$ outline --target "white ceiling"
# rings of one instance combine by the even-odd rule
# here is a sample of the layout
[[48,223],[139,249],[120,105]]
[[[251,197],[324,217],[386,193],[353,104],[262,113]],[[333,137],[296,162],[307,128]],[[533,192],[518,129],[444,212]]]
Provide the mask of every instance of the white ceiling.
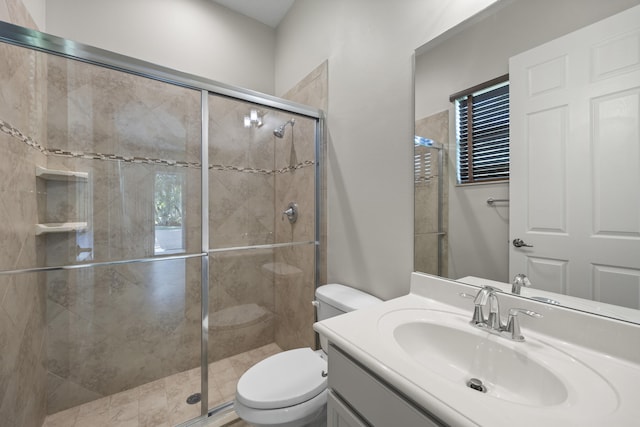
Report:
[[273,28],[277,27],[280,22],[293,4],[295,0],[213,0],[213,1],[237,12],[257,20]]

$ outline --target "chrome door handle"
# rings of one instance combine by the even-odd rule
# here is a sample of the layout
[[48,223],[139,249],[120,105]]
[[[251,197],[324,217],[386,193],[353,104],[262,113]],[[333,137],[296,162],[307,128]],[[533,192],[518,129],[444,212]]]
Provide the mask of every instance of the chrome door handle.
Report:
[[518,238],[517,238],[513,240],[513,246],[517,248],[524,247],[533,247],[533,245],[526,244],[524,241]]

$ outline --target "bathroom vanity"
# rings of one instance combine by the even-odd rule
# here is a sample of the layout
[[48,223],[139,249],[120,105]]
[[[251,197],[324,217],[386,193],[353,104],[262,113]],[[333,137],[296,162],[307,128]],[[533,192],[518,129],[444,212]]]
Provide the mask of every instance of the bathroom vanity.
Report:
[[[587,313],[525,299],[495,290],[490,310],[502,312],[501,329],[508,314],[519,319],[518,333],[492,331],[485,325],[471,325],[472,318],[488,318],[489,304],[486,299],[476,297],[481,288],[425,274],[413,273],[410,294],[381,304],[316,323],[314,328],[330,342],[329,367],[328,426],[400,425],[407,426],[604,426],[634,426],[640,418],[636,387],[640,382],[640,326]],[[474,316],[474,309],[486,304],[484,315]],[[531,317],[520,311],[509,309],[520,309],[540,316]],[[524,341],[511,338],[524,336]]]
[[327,408],[328,426],[364,427],[369,425],[380,426],[415,426],[434,427],[444,425],[433,416],[403,396],[369,370],[335,346],[331,344],[329,354],[329,390]]

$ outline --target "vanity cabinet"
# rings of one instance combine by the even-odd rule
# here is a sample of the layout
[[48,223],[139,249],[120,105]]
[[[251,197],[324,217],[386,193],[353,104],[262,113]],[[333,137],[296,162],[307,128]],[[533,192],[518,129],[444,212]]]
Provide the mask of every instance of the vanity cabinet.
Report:
[[333,344],[329,346],[329,371],[328,382],[329,390],[327,410],[328,422],[328,427],[399,426],[408,427],[438,427],[447,426],[431,415],[408,400]]
[[334,392],[330,390],[327,399],[327,423],[328,427],[368,427],[368,425],[339,398]]

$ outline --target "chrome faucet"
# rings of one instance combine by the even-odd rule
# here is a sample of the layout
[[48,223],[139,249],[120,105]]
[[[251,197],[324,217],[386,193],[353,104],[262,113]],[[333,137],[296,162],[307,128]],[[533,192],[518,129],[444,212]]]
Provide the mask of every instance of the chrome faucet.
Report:
[[[499,303],[495,292],[500,292],[499,289],[488,286],[484,286],[477,294],[474,299],[474,311],[471,323],[475,326],[480,327],[485,327],[499,331],[503,326],[500,320]],[[488,305],[489,309],[489,313],[488,318],[485,319],[483,307]]]
[[525,274],[520,273],[515,276],[512,282],[512,288],[511,292],[515,294],[520,295],[522,286],[529,287],[531,286],[531,282]]
[[[496,294],[502,290],[489,286],[485,286],[479,290],[474,299],[474,310],[472,319],[470,323],[474,326],[488,331],[489,332],[515,341],[522,342],[524,338],[521,332],[518,315],[520,313],[533,317],[539,318],[543,316],[536,312],[530,310],[519,308],[513,308],[509,309],[508,319],[506,324],[502,323],[499,306],[499,301]],[[488,304],[489,314],[486,319],[484,315],[484,309]],[[471,298],[471,296],[466,294],[460,294],[464,297]]]

